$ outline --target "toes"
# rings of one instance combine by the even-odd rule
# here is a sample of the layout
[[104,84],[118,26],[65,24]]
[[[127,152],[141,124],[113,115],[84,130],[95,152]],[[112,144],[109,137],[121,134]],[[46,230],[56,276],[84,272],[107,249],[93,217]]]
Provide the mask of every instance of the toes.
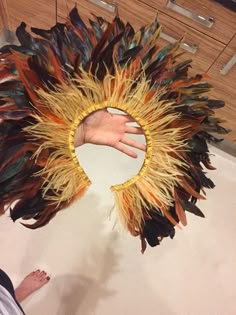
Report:
[[46,283],[50,281],[50,277],[48,276],[46,277],[42,280],[45,284]]
[[45,279],[47,275],[45,271],[41,271],[40,275],[39,276],[40,279]]
[[50,281],[50,277],[48,276],[45,277],[40,279],[41,286],[45,285],[46,284]]
[[30,280],[31,277],[32,280],[31,281],[37,282],[42,284],[42,285],[47,283],[50,279],[50,278],[44,270],[39,270],[38,268],[38,270],[31,272],[26,278]]
[[39,280],[45,278],[47,274],[46,273],[45,271],[39,269],[35,271],[28,275],[30,276],[30,277],[36,280]]

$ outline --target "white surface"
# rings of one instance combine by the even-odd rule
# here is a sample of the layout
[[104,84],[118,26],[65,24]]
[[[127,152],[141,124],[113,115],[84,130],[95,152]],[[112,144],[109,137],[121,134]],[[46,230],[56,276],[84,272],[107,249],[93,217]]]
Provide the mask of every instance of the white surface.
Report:
[[0,266],[9,274],[16,284],[29,272],[38,268],[45,268],[50,274],[52,278],[49,284],[36,293],[23,304],[27,315],[145,315],[236,315],[236,248],[235,244],[236,234],[236,204],[235,200],[236,166],[235,160],[215,149],[216,155],[211,158],[218,171],[209,172],[217,187],[212,191],[208,191],[208,200],[201,202],[201,208],[206,216],[205,220],[188,214],[188,227],[181,231],[177,231],[175,240],[165,239],[159,247],[149,248],[143,256],[140,252],[139,240],[130,236],[114,225],[114,218],[109,215],[113,204],[112,196],[108,189],[109,185],[119,183],[137,172],[142,163],[142,156],[136,161],[110,149],[86,147],[79,154],[83,166],[94,183],[85,197],[71,208],[60,213],[48,226],[36,231],[27,230],[18,223],[13,224],[7,216],[0,218]]

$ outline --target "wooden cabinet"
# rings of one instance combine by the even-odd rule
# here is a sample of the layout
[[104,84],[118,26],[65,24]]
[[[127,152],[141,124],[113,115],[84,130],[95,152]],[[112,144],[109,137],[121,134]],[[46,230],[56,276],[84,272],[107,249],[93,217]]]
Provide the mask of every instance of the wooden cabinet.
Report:
[[188,0],[142,0],[142,2],[146,3],[154,8],[163,12],[176,19],[181,21],[186,24],[219,41],[226,44],[231,40],[233,36],[236,31],[236,13],[224,7],[218,3],[212,0],[196,0],[192,1]]
[[[207,36],[203,36],[200,32],[187,26],[179,21],[174,19],[163,13],[159,12],[158,15],[159,21],[162,27],[161,38],[159,42],[161,46],[167,45],[168,43],[179,39],[184,35],[184,38],[181,50],[186,53],[182,57],[183,60],[192,59],[193,72],[207,72],[209,68],[225,47],[225,45],[217,42],[213,39],[209,39]],[[138,1],[130,1],[120,0],[119,3],[118,10],[121,17],[126,20],[131,22],[134,26],[139,27],[152,21],[156,15],[156,10]]]
[[212,94],[213,97],[222,99],[226,102],[226,106],[218,112],[221,114],[221,117],[227,120],[226,126],[232,129],[232,131],[227,138],[231,140],[236,141],[236,34],[229,44],[219,57],[214,63],[209,70],[208,74],[210,78],[210,82],[214,87]]
[[10,30],[14,31],[23,20],[29,27],[48,28],[52,27],[56,22],[56,0],[40,0],[36,2],[33,0],[18,0],[20,1],[12,0],[3,0],[7,3],[8,17],[8,23]]

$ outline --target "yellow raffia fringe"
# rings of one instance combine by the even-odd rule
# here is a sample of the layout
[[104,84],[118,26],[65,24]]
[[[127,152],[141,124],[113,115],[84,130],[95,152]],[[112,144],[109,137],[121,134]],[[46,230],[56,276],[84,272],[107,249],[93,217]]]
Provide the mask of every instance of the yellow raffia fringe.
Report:
[[180,169],[186,166],[184,161],[178,155],[178,151],[183,149],[185,145],[181,135],[181,128],[169,128],[170,123],[181,117],[171,111],[172,103],[160,101],[160,97],[164,91],[160,89],[150,96],[150,84],[144,75],[140,77],[138,85],[134,87],[134,74],[131,70],[128,75],[123,70],[117,69],[115,77],[107,73],[102,83],[93,76],[83,71],[79,80],[71,79],[68,85],[64,85],[49,93],[42,90],[37,91],[41,102],[52,116],[57,117],[57,122],[49,116],[38,113],[35,117],[38,123],[25,129],[42,143],[35,154],[36,158],[43,149],[53,149],[45,167],[35,176],[41,176],[45,179],[43,188],[44,198],[51,200],[58,204],[64,201],[69,201],[83,193],[90,184],[90,181],[80,165],[75,155],[74,138],[76,128],[86,116],[97,110],[107,108],[115,108],[123,111],[132,116],[143,129],[147,144],[147,150],[144,163],[138,174],[126,182],[111,188],[114,194],[119,218],[123,225],[133,233],[140,228],[145,214],[144,207],[149,206],[158,207],[164,212],[172,205],[174,188],[178,183],[182,174]]

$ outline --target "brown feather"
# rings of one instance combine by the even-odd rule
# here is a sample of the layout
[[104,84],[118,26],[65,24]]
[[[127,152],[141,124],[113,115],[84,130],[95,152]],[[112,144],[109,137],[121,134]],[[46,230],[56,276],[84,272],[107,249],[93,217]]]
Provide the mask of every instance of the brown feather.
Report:
[[206,198],[200,194],[195,191],[190,185],[185,178],[182,178],[181,183],[180,182],[181,187],[185,189],[190,195],[198,199],[205,200],[206,200]]
[[185,212],[183,208],[178,195],[176,191],[176,189],[174,193],[175,201],[175,207],[176,213],[181,223],[185,226],[187,225],[187,221]]

